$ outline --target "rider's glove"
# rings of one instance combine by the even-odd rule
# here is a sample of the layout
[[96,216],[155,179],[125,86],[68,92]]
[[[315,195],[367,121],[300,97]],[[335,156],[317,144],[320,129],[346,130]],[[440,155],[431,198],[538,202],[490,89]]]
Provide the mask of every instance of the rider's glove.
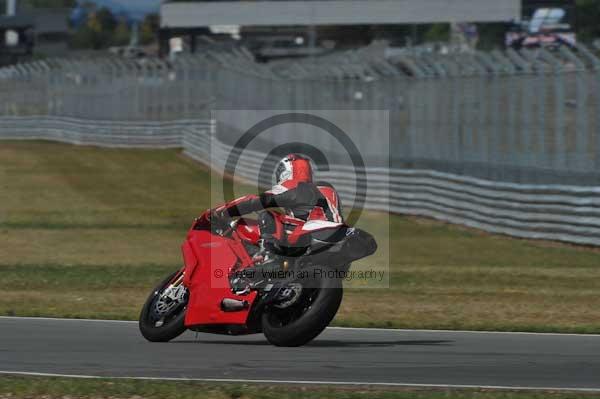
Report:
[[220,221],[229,219],[229,217],[227,214],[226,210],[222,210],[212,209],[210,213],[210,219],[213,221]]
[[220,210],[213,209],[210,213],[210,222],[214,229],[215,228],[224,228],[228,227],[231,218],[228,215],[226,210]]

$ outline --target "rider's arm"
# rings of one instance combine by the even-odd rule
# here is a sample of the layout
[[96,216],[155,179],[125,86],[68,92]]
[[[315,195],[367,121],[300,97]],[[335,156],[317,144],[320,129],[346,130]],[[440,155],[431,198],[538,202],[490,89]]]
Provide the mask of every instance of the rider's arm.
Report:
[[261,209],[260,197],[255,195],[247,195],[234,200],[229,202],[215,209],[213,213],[218,217],[222,218],[231,217],[241,216]]
[[224,205],[216,209],[215,212],[218,216],[225,217],[235,217],[240,216],[265,209],[278,207],[283,208],[290,208],[301,205],[315,205],[319,197],[319,193],[315,186],[311,184],[300,183],[297,187],[292,189],[281,192],[276,190],[267,191],[259,196],[253,195],[249,195],[239,198]]

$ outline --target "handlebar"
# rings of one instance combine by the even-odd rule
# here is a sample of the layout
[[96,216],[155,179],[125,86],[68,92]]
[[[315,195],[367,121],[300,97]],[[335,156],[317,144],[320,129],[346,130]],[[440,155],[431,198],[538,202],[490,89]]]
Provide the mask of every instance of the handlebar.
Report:
[[226,236],[230,234],[237,226],[239,219],[228,219],[214,218],[212,215],[212,209],[208,209],[199,217],[195,220],[194,225],[194,229],[205,230],[209,230],[213,233],[222,236]]

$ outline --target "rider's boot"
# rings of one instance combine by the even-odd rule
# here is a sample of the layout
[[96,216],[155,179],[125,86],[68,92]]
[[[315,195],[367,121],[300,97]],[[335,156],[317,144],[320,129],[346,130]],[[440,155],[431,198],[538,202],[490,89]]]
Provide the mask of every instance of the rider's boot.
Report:
[[262,239],[260,243],[260,250],[253,256],[254,266],[239,271],[234,274],[230,280],[232,291],[237,295],[245,295],[249,293],[253,290],[259,289],[265,286],[274,279],[281,278],[281,273],[283,270],[285,260],[283,256],[276,254],[281,252],[276,242],[266,239]]

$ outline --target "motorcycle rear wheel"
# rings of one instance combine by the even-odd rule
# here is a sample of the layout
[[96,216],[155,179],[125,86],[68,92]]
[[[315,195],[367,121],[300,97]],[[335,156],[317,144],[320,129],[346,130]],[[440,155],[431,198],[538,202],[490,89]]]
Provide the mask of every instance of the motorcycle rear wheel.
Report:
[[141,311],[139,321],[139,328],[143,337],[152,342],[167,342],[177,337],[187,330],[184,324],[187,304],[187,301],[176,308],[169,314],[165,315],[165,319],[162,325],[157,326],[157,321],[153,315],[153,309],[160,294],[162,293],[181,271],[176,271],[168,276],[160,283],[156,286],[147,299]]
[[261,315],[262,330],[268,341],[275,346],[290,347],[302,346],[314,339],[326,328],[337,313],[343,297],[343,291],[342,280],[335,278],[326,278],[314,282],[313,288],[304,288],[302,294],[303,298],[290,308],[281,309],[271,306]]

